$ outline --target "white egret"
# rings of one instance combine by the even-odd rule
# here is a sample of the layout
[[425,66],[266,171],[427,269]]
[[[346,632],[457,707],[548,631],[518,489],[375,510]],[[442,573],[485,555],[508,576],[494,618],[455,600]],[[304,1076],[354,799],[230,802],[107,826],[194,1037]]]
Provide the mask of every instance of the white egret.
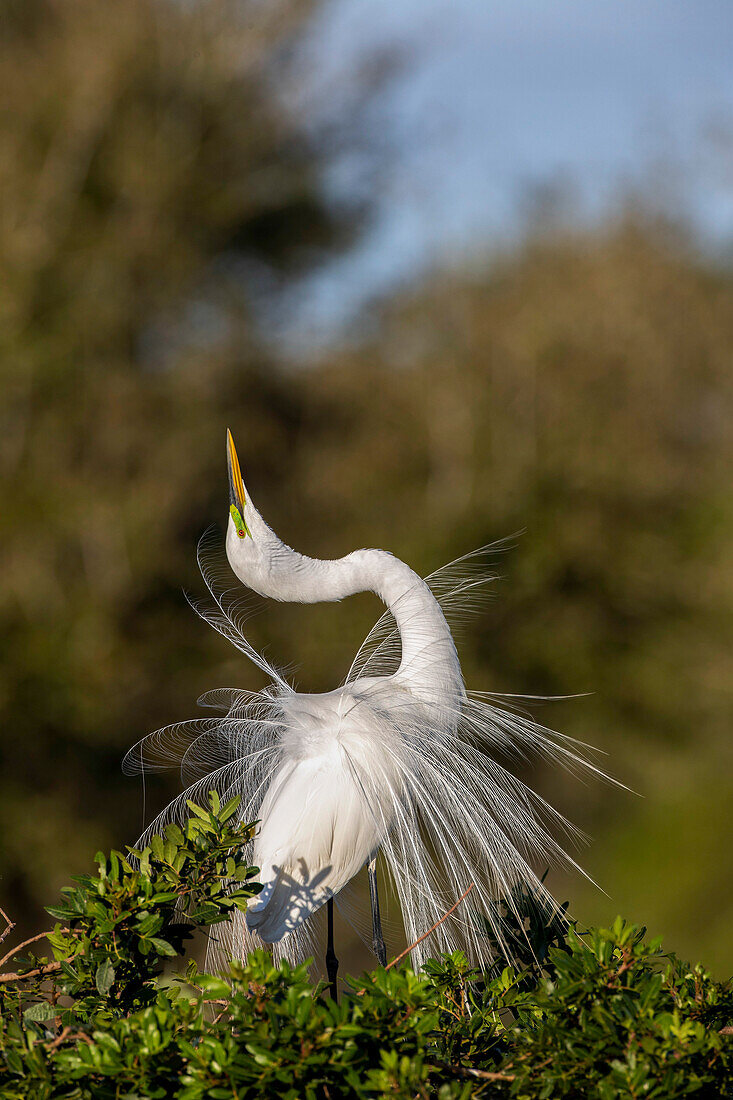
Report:
[[305,603],[336,601],[359,592],[374,592],[388,608],[360,649],[342,686],[322,694],[297,693],[282,674],[246,640],[239,603],[217,587],[204,550],[199,563],[216,606],[199,612],[271,679],[262,691],[226,690],[209,693],[200,702],[226,709],[226,715],[170,727],[148,736],[127,754],[127,769],[180,763],[187,788],[149,828],[147,837],[170,819],[186,816],[186,801],[216,787],[224,797],[241,794],[241,819],[261,821],[250,858],[261,870],[262,892],[219,940],[219,951],[241,957],[259,941],[275,945],[275,956],[302,957],[308,945],[308,920],[367,864],[371,891],[374,951],[383,963],[386,956],[380,928],[375,862],[379,854],[398,894],[408,944],[418,939],[473,882],[472,896],[413,950],[416,965],[429,953],[463,948],[471,961],[485,966],[491,958],[483,915],[501,943],[502,929],[496,903],[520,887],[552,906],[553,902],[531,865],[549,861],[578,867],[552,834],[559,831],[578,839],[568,822],[500,763],[498,757],[524,761],[531,756],[600,774],[578,742],[553,732],[483,693],[467,692],[447,616],[464,612],[493,574],[485,566],[487,547],[462,558],[423,580],[410,567],[386,551],[365,548],[335,560],[316,560],[290,549],[268,527],[245,490],[232,437],[227,435],[230,507],[226,538],[226,558],[240,582],[274,600]]

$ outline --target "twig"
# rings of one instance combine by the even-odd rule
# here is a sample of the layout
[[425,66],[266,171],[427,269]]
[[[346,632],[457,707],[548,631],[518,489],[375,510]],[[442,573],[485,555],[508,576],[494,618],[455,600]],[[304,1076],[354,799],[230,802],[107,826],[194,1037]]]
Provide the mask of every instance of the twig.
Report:
[[89,1045],[93,1045],[93,1041],[91,1037],[82,1031],[72,1032],[71,1027],[65,1027],[60,1034],[48,1044],[44,1044],[46,1050],[55,1050],[64,1040],[68,1039],[75,1042],[84,1041]]
[[719,1030],[719,1034],[725,1036],[729,1035],[733,1035],[733,1026],[725,1026]]
[[[20,953],[21,949],[29,945],[55,933],[52,932],[43,932],[23,941],[14,948],[10,950],[7,954],[0,959],[0,967],[12,958]],[[76,929],[65,927],[61,929],[65,933],[72,935],[78,935],[82,934],[83,929]]]
[[72,1030],[70,1026],[66,1026],[56,1038],[46,1046],[46,1051],[51,1051],[57,1049],[69,1035]]
[[440,1069],[445,1071],[449,1071],[461,1077],[468,1078],[475,1078],[490,1081],[505,1081],[510,1082],[516,1080],[516,1074],[505,1073],[496,1071],[487,1071],[469,1067],[464,1067],[448,1063],[438,1062],[426,1066],[427,1069]]
[[9,972],[4,974],[0,974],[0,984],[25,981],[30,978],[55,972],[61,969],[61,962],[51,962],[25,973],[19,973]]
[[43,932],[23,941],[18,945],[12,949],[4,956],[0,960],[0,967],[20,952],[22,948],[47,937],[51,933]]
[[7,921],[7,925],[3,932],[0,935],[0,942],[2,942],[15,926],[15,922],[13,922],[4,910],[0,906],[0,915]]
[[440,925],[444,922],[472,890],[475,884],[472,882],[469,886],[448,911],[430,928],[392,960],[384,969],[389,970],[401,960]]

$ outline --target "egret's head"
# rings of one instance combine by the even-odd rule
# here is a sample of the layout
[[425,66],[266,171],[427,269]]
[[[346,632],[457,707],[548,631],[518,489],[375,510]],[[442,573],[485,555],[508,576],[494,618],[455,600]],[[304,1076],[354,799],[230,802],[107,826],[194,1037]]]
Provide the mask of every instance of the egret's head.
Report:
[[226,552],[230,565],[237,576],[244,584],[261,593],[267,586],[272,558],[279,541],[264,521],[246,493],[238,458],[232,435],[227,432],[227,454],[230,504],[226,536]]
[[242,540],[252,537],[245,518],[246,506],[246,497],[238,458],[233,438],[231,432],[227,430],[227,453],[230,505],[229,511],[230,521],[230,529],[233,525],[236,538]]

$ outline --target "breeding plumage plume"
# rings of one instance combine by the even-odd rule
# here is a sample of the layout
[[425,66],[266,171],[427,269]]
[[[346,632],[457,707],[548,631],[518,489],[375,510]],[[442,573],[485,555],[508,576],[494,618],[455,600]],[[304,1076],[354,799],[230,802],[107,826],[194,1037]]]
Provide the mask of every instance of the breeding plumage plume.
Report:
[[548,729],[490,695],[466,690],[448,620],[469,611],[493,575],[486,560],[497,547],[474,551],[422,580],[409,566],[383,550],[364,549],[330,561],[309,558],[287,547],[265,523],[245,490],[233,441],[228,434],[230,504],[225,550],[232,570],[244,585],[267,598],[304,603],[340,600],[357,592],[374,591],[387,608],[360,648],[341,687],[322,694],[302,694],[245,638],[240,601],[217,578],[204,541],[198,559],[213,603],[196,610],[271,680],[260,692],[238,689],[211,691],[199,701],[226,713],[165,728],[141,740],[126,756],[127,771],[180,765],[185,790],[151,825],[143,841],[170,820],[186,817],[186,799],[200,799],[213,787],[225,798],[241,795],[240,819],[261,821],[249,858],[261,869],[262,892],[212,946],[212,954],[242,956],[260,942],[275,945],[275,956],[301,957],[308,951],[310,918],[365,866],[369,867],[375,952],[383,960],[375,865],[379,858],[397,893],[408,944],[420,938],[473,882],[472,895],[413,950],[413,964],[437,952],[462,948],[472,962],[486,967],[491,955],[485,921],[499,943],[504,939],[497,899],[510,906],[517,889],[533,894],[548,908],[555,905],[534,868],[551,863],[580,868],[555,837],[578,840],[577,830],[501,763],[538,757],[573,770],[601,774],[583,745]]

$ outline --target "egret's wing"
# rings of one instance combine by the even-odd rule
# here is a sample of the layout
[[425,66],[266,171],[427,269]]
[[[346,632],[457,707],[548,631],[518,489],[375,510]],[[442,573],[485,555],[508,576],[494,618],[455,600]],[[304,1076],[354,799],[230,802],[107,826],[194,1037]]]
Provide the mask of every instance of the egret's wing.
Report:
[[[453,633],[465,622],[466,618],[477,612],[489,596],[488,586],[498,578],[493,566],[496,555],[508,549],[513,539],[505,539],[476,549],[439,568],[424,578],[440,605]],[[401,653],[400,634],[391,611],[385,611],[369,633],[355,656],[345,682],[350,682],[365,676],[380,676],[393,674],[399,665]]]
[[273,780],[261,808],[262,826],[255,842],[253,860],[259,867],[263,889],[248,909],[247,924],[267,942],[276,942],[296,928],[354,877],[380,842],[384,831],[377,823],[373,807],[366,804],[358,778],[351,774],[347,754],[336,751],[320,757],[288,760]]
[[123,771],[128,775],[152,773],[179,767],[183,786],[188,787],[200,780],[207,781],[212,777],[223,773],[229,765],[240,765],[243,777],[248,773],[257,774],[260,760],[276,752],[281,722],[278,696],[274,688],[255,692],[242,689],[218,689],[201,696],[199,704],[227,711],[223,716],[200,718],[170,725],[145,735],[127,753],[123,761]]
[[469,617],[480,612],[490,596],[489,586],[500,578],[495,569],[497,555],[506,552],[514,545],[515,537],[511,536],[478,548],[439,568],[424,578],[440,605],[453,632]]
[[[453,721],[445,721],[444,709],[414,714],[397,706],[391,696],[394,686],[389,674],[396,670],[400,656],[399,633],[392,615],[385,613],[370,633],[355,659],[348,679],[369,685],[375,710],[384,696],[383,712],[392,716],[395,736],[382,729],[375,762],[392,758],[396,780],[390,795],[394,823],[385,835],[380,851],[399,897],[407,941],[415,942],[473,883],[473,897],[412,952],[417,964],[431,952],[465,949],[470,959],[484,963],[490,955],[487,936],[502,945],[505,940],[499,898],[512,917],[521,923],[515,900],[523,890],[542,903],[549,913],[560,912],[533,866],[559,865],[583,872],[564,848],[582,841],[580,832],[498,761],[497,756],[521,764],[533,756],[576,773],[604,778],[588,747],[538,724],[501,697],[470,693],[458,700]],[[452,626],[474,611],[495,575],[490,566],[493,555],[507,544],[480,548],[425,578]],[[385,796],[374,790],[375,801]]]

